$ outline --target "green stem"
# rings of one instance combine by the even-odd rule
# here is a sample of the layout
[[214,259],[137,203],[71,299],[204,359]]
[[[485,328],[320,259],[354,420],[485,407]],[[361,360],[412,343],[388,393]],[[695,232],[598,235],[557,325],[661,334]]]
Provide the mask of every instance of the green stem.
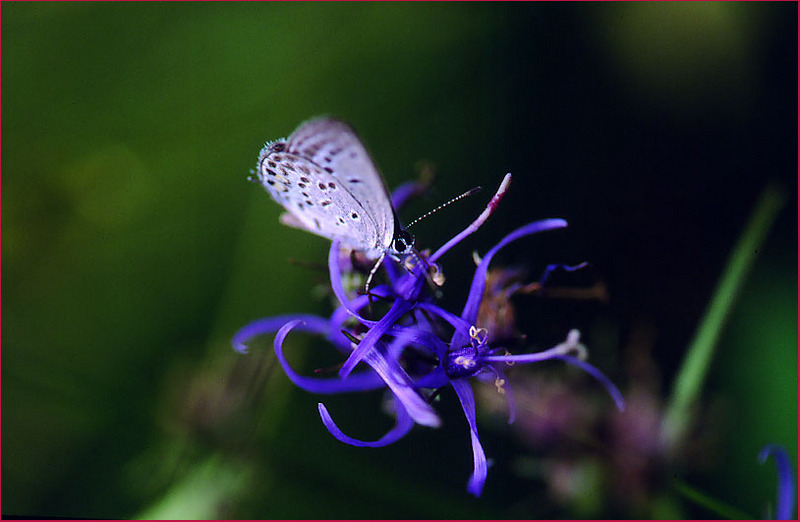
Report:
[[769,184],[764,190],[753,212],[745,229],[733,251],[703,318],[691,343],[677,377],[666,409],[664,421],[662,425],[662,436],[670,450],[674,450],[684,438],[690,423],[692,409],[699,395],[713,357],[715,347],[729,312],[732,308],[736,297],[776,216],[786,201],[785,193],[776,184]]
[[689,500],[702,507],[722,517],[734,520],[745,520],[754,518],[739,509],[719,500],[715,499],[678,479],[672,479],[672,486],[677,492]]

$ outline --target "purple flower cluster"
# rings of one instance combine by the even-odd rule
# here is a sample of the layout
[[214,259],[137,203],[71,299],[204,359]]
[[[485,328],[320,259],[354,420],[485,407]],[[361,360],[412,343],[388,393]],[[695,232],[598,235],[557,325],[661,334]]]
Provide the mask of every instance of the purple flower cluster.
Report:
[[[500,250],[514,241],[544,231],[566,227],[567,223],[560,219],[546,219],[525,225],[507,235],[478,261],[466,302],[460,315],[453,314],[437,304],[431,282],[441,283],[442,279],[437,263],[445,253],[479,228],[494,211],[507,190],[511,178],[508,174],[485,210],[475,221],[432,254],[422,253],[405,258],[404,267],[395,262],[383,263],[388,282],[371,289],[370,295],[348,296],[343,279],[352,269],[340,254],[340,241],[332,241],[328,262],[331,286],[339,305],[329,318],[312,315],[288,315],[257,320],[245,326],[233,338],[234,348],[241,353],[247,350],[246,343],[257,336],[277,332],[274,342],[275,353],[286,374],[295,385],[320,395],[388,389],[396,425],[379,439],[371,442],[354,439],[340,430],[323,404],[318,405],[322,422],[334,437],[348,444],[364,447],[384,447],[404,437],[416,423],[435,428],[442,422],[428,400],[435,391],[451,385],[458,397],[469,426],[473,453],[474,469],[467,488],[472,495],[480,496],[487,476],[487,460],[478,435],[475,402],[470,379],[491,380],[508,401],[510,423],[514,420],[514,400],[504,372],[512,365],[558,359],[581,368],[600,382],[621,410],[624,406],[620,392],[599,370],[584,361],[585,349],[580,343],[578,330],[570,330],[564,342],[543,352],[511,356],[483,324],[476,323],[485,296],[490,262]],[[283,354],[283,342],[293,330],[315,334],[325,338],[346,357],[337,378],[309,377],[300,375],[291,368]],[[388,311],[376,322],[361,314],[373,297],[389,304]],[[414,191],[411,185],[403,185],[392,197],[395,207],[400,207]],[[369,367],[357,372],[353,371],[361,361]]]

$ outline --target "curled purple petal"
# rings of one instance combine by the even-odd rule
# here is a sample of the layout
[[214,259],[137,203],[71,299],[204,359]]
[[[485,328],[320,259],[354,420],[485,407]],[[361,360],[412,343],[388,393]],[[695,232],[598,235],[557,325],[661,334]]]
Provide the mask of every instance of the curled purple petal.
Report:
[[392,191],[391,198],[392,204],[394,208],[399,210],[401,208],[412,198],[423,193],[427,190],[428,186],[427,184],[416,181],[410,181],[402,184]]
[[562,350],[552,349],[545,350],[547,351],[517,355],[504,355],[482,356],[480,360],[487,362],[496,362],[517,363],[521,364],[539,362],[555,359],[565,354]]
[[410,378],[399,364],[396,359],[385,357],[374,348],[367,351],[364,356],[364,360],[383,380],[414,421],[422,425],[433,427],[441,426],[441,421],[435,411],[414,387]]
[[[382,267],[385,271],[389,279],[389,283],[392,288],[396,287],[400,278],[406,273],[404,269],[400,266],[400,263],[395,262],[387,256],[382,263]],[[370,288],[370,293],[375,294],[372,288]]]
[[580,343],[580,333],[577,329],[573,329],[569,333],[565,341],[545,351],[520,355],[489,355],[481,356],[481,360],[488,362],[525,363],[539,362],[556,358],[563,355],[568,355],[571,353],[580,353],[586,349]]
[[339,372],[340,377],[344,378],[348,376],[359,362],[363,359],[366,354],[375,344],[381,336],[385,334],[396,321],[406,313],[413,308],[413,303],[403,300],[395,300],[390,309],[378,322],[373,325],[350,355]]
[[551,264],[546,266],[538,282],[540,286],[544,286],[546,282],[550,276],[556,269],[560,269],[569,272],[580,270],[587,267],[590,264],[587,262],[582,262],[577,265],[555,264]]
[[450,383],[450,380],[446,373],[441,365],[436,367],[433,371],[423,376],[416,379],[415,384],[417,387],[435,389],[443,387]]
[[464,413],[469,425],[473,454],[474,468],[467,487],[468,492],[477,497],[481,495],[487,477],[488,467],[486,457],[478,436],[476,418],[474,396],[470,385],[468,379],[453,379],[451,382],[461,403]]
[[341,270],[339,264],[339,253],[341,245],[341,240],[334,239],[329,250],[328,265],[331,284],[332,289],[336,297],[349,314],[363,324],[369,325],[374,323],[363,318],[352,304],[345,291],[341,275]]
[[[336,309],[331,316],[330,320],[331,330],[338,331],[347,320],[352,316],[352,312],[358,312],[368,304],[369,300],[369,296],[365,295],[359,295],[352,299],[349,303],[348,307],[341,306]],[[369,290],[373,296],[384,297],[390,297],[391,293],[386,286],[382,285]],[[360,322],[366,326],[376,325],[376,321],[368,320],[365,318],[361,317]]]
[[394,336],[401,335],[407,335],[409,343],[415,343],[424,347],[441,358],[448,351],[448,345],[433,333],[413,327],[394,325],[387,333]]
[[318,408],[323,424],[334,437],[340,441],[354,446],[363,447],[381,447],[389,445],[395,442],[407,434],[415,424],[399,401],[395,400],[396,423],[394,427],[382,437],[376,441],[372,442],[362,441],[348,436],[341,431],[335,423],[325,407],[322,403],[318,403]]
[[[402,277],[393,282],[393,286],[394,292],[398,298],[411,302],[415,302],[419,299],[423,286],[426,280],[426,269],[427,263],[418,263],[410,271],[406,270]],[[421,255],[417,253],[417,258],[422,259]]]
[[504,177],[497,191],[488,204],[486,208],[468,227],[448,241],[448,242],[437,250],[429,259],[430,263],[435,263],[440,257],[454,246],[473,233],[478,230],[487,219],[494,212],[507,191],[511,181],[511,174],[507,173]]
[[338,378],[319,378],[307,377],[297,374],[288,363],[283,354],[282,345],[291,330],[297,327],[304,331],[314,333],[322,333],[315,328],[305,323],[303,319],[296,319],[284,325],[279,329],[274,341],[274,347],[277,358],[287,376],[294,384],[303,389],[317,394],[334,394],[350,392],[360,392],[383,388],[386,384],[379,376],[372,372],[351,375],[346,381]]
[[615,403],[619,411],[624,411],[625,407],[625,402],[621,392],[601,371],[592,365],[575,357],[568,355],[559,355],[555,357],[580,368],[589,374],[601,383]]
[[761,449],[758,456],[760,463],[764,464],[771,455],[774,459],[778,476],[778,487],[776,511],[775,515],[777,520],[787,520],[792,519],[792,513],[794,509],[795,495],[795,486],[788,456],[784,448],[778,445],[770,444]]
[[473,325],[458,316],[449,312],[438,306],[430,303],[421,302],[416,305],[418,309],[426,310],[435,315],[443,319],[456,329],[461,329],[465,335],[468,335],[469,328]]
[[[405,336],[407,341],[423,345],[433,353],[440,355],[447,351],[447,344],[431,331],[430,325],[423,323],[428,326],[428,330],[394,324],[385,333],[396,337]],[[339,332],[345,322],[351,315],[344,307],[340,307],[332,314],[330,322],[330,332],[329,339],[341,347],[343,340],[348,354],[352,351],[350,342]],[[368,304],[368,296],[361,295],[351,301],[352,308],[356,312]],[[377,287],[372,293],[384,297],[389,295],[384,287]],[[378,323],[374,321],[365,321],[373,325]]]
[[482,299],[485,287],[487,274],[489,265],[494,255],[502,248],[512,242],[523,237],[541,232],[558,228],[563,228],[567,226],[567,221],[560,219],[545,219],[522,226],[504,237],[500,242],[487,252],[476,269],[468,298],[461,316],[470,323],[474,323],[476,319],[480,303]]
[[312,331],[319,334],[326,335],[329,328],[327,320],[318,316],[303,314],[295,314],[293,315],[286,315],[256,320],[244,326],[236,333],[232,339],[232,343],[234,350],[240,353],[247,353],[248,349],[246,343],[252,339],[259,336],[276,332],[284,325],[289,322],[298,320],[306,323],[306,331]]

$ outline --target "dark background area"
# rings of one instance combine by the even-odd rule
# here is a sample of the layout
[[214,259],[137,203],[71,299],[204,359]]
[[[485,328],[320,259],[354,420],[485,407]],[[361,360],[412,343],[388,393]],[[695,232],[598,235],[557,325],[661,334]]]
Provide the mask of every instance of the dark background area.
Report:
[[[580,4],[2,3],[2,258],[3,514],[25,516],[203,518],[520,518],[637,516],[617,503],[601,501],[595,510],[579,512],[549,496],[545,479],[515,473],[528,445],[500,422],[478,416],[484,446],[494,462],[483,498],[475,500],[464,491],[471,467],[468,431],[452,392],[438,404],[445,425],[436,431],[418,427],[393,447],[375,450],[346,447],[327,434],[315,410],[319,398],[294,388],[275,364],[269,338],[245,357],[231,351],[230,336],[252,319],[286,313],[328,313],[329,303],[319,290],[326,274],[286,262],[288,258],[324,264],[327,241],[278,225],[279,207],[246,178],[264,141],[288,135],[301,122],[318,114],[333,114],[355,125],[391,188],[418,175],[423,161],[437,172],[433,192],[401,212],[405,221],[478,184],[486,190],[414,227],[419,246],[437,247],[474,219],[506,172],[514,174],[511,190],[488,225],[445,257],[445,302],[458,311],[472,274],[471,250],[483,253],[511,229],[536,219],[562,217],[569,229],[516,243],[497,262],[526,266],[533,281],[548,263],[592,262],[584,273],[554,280],[561,285],[604,283],[610,297],[606,302],[520,298],[518,326],[539,349],[560,341],[571,327],[581,328],[593,362],[626,392],[632,386],[625,366],[633,351],[651,355],[663,400],[735,243],[764,187],[773,182],[788,196],[722,331],[700,414],[713,434],[704,469],[670,468],[699,489],[757,517],[774,498],[774,467],[756,463],[757,450],[767,442],[784,444],[797,462],[797,9],[796,3]],[[337,421],[352,436],[376,437],[391,424],[374,395],[324,398]],[[309,374],[325,344],[293,344],[292,362]],[[672,497],[677,516],[711,516]],[[541,371],[533,366],[518,370],[524,376]]]

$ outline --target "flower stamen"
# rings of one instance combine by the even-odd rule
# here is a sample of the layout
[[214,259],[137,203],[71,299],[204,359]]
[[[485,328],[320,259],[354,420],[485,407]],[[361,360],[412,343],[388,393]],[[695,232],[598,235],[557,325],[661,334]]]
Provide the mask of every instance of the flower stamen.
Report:
[[485,345],[488,338],[488,330],[485,328],[478,328],[471,324],[469,331],[469,336],[471,340],[473,345],[477,347]]
[[468,370],[475,367],[477,363],[473,357],[463,355],[459,355],[452,361],[456,364]]

